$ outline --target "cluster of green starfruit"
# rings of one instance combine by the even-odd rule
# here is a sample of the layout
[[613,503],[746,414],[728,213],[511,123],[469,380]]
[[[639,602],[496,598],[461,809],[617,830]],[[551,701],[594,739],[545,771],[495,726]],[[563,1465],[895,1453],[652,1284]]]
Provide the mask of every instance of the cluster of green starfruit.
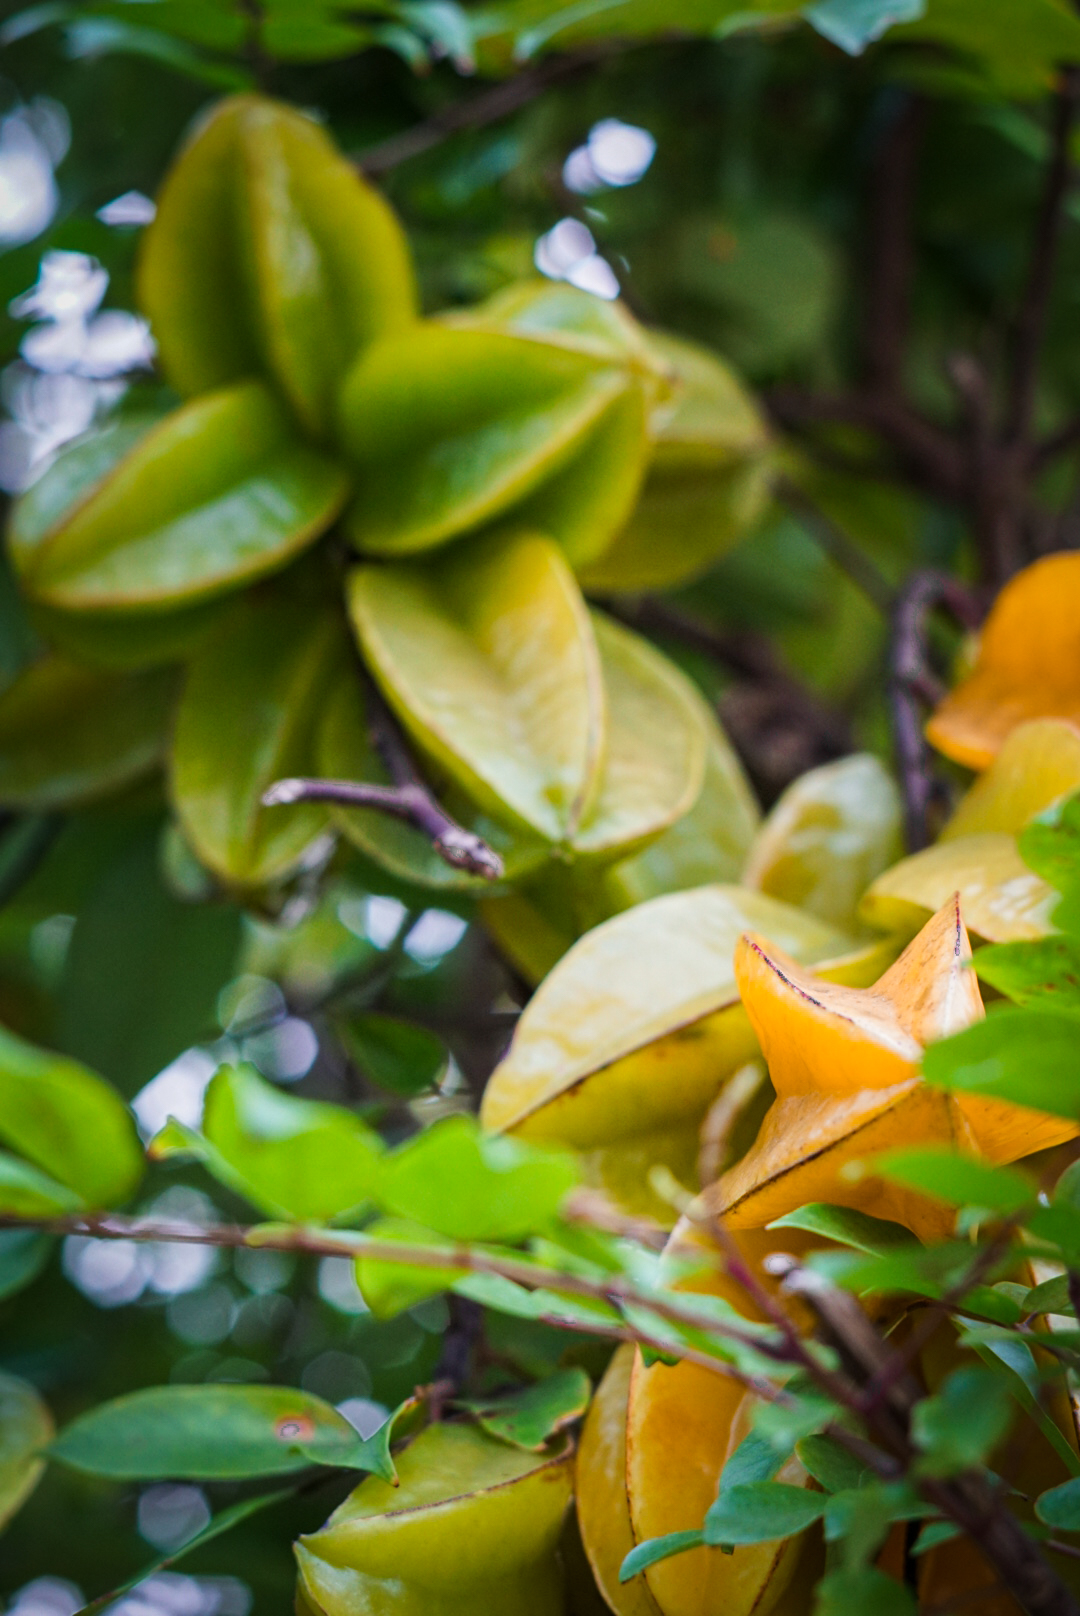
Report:
[[396,216],[310,118],[257,96],[221,102],[197,127],[167,176],[138,260],[137,286],[176,405],[156,412],[130,406],[66,449],[14,507],[9,556],[44,651],[0,697],[0,804],[29,810],[62,807],[109,794],[164,763],[177,824],[196,859],[228,889],[247,893],[285,882],[332,825],[395,875],[439,887],[478,879],[443,861],[424,833],[373,808],[345,809],[311,801],[266,807],[264,793],[282,776],[388,782],[370,735],[363,663],[398,718],[447,810],[500,855],[507,884],[574,867],[586,873],[625,861],[696,811],[719,825],[748,812],[745,786],[713,716],[686,678],[647,642],[585,602],[583,587],[603,594],[677,584],[706,566],[757,518],[767,497],[769,444],[760,416],[734,375],[710,353],[642,328],[621,306],[548,281],[512,286],[481,307],[422,318],[408,244]]

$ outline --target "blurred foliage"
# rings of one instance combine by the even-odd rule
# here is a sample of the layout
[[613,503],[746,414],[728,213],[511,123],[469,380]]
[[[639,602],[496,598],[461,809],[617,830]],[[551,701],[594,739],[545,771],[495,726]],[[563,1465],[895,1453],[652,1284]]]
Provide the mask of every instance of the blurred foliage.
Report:
[[[23,5],[3,3],[1,89],[7,116],[48,97],[71,121],[70,149],[56,164],[57,209],[41,233],[0,253],[0,348],[13,365],[27,324],[9,311],[50,250],[89,254],[109,273],[108,309],[133,309],[137,227],[103,223],[97,210],[131,190],[154,196],[189,123],[224,91],[257,89],[317,115],[344,154],[369,166],[406,229],[425,313],[470,308],[533,273],[535,243],[568,218],[587,229],[634,319],[714,348],[753,389],[838,388],[859,371],[864,330],[868,203],[881,143],[913,94],[926,98],[926,149],[914,219],[915,271],[906,382],[921,407],[951,412],[944,356],[999,345],[1022,285],[1050,141],[1049,95],[1058,63],[1080,59],[1080,22],[1064,0],[1024,0],[1022,28],[1008,0],[927,0],[926,6],[727,4],[726,0],[457,6],[448,0],[390,0],[363,8],[288,0],[245,8],[219,0]],[[250,883],[215,882],[171,817],[162,779],[118,768],[107,804],[13,803],[0,832],[0,1020],[18,1034],[99,1069],[130,1099],[146,1135],[196,1096],[217,1061],[245,1061],[298,1097],[347,1105],[394,1145],[436,1118],[476,1109],[535,977],[591,922],[671,887],[676,855],[666,838],[614,870],[603,888],[551,884],[524,928],[543,958],[493,948],[471,891],[413,883],[408,856],[376,862],[359,833]],[[138,1385],[295,1384],[333,1404],[361,1397],[391,1410],[437,1373],[458,1298],[433,1297],[384,1320],[363,1309],[348,1262],[299,1263],[277,1252],[220,1253],[184,1267],[173,1248],[124,1249],[109,1266],[94,1268],[96,1247],[0,1234],[0,1369],[34,1383],[61,1423]],[[839,716],[851,743],[886,759],[885,622],[797,511],[760,499],[728,553],[665,599],[717,635],[765,638],[783,664]],[[138,1528],[138,1490],[52,1466],[3,1542],[2,1596],[47,1570],[92,1594],[118,1584],[154,1552]],[[784,467],[892,584],[923,564],[976,576],[977,550],[960,512],[920,489],[808,463],[791,451]],[[243,1578],[260,1613],[291,1609],[294,1536],[318,1527],[351,1484],[332,1477],[316,1492],[276,1505],[195,1554],[185,1570]],[[1074,340],[1080,245],[1070,204],[1039,382],[1039,428],[1052,433],[1080,410],[1080,350]],[[487,1339],[494,1361],[522,1380],[604,1357],[565,1330],[491,1314]],[[649,131],[656,155],[636,181],[572,190],[564,165],[605,119]],[[239,1198],[177,1160],[152,1166],[133,1206],[166,1216],[245,1217]],[[26,612],[5,561],[0,576],[0,687],[9,688],[51,635],[47,616]],[[711,702],[737,695],[740,675],[659,626],[656,638]],[[156,377],[134,380],[118,419],[176,406]],[[95,674],[127,747],[140,738],[122,698],[126,674]],[[746,795],[735,847],[718,850],[737,880],[758,813]],[[1068,510],[1076,467],[1068,460],[1046,477],[1047,499]],[[846,426],[829,439],[838,464],[866,450],[865,436]],[[743,758],[767,799],[818,754],[768,783],[755,755]],[[730,790],[737,767],[718,730],[712,765]],[[302,567],[290,574],[290,606],[320,594]],[[891,859],[896,818],[883,813],[879,865]],[[213,1484],[215,1509],[237,1502],[245,1486]],[[232,684],[229,667],[209,667],[209,697]],[[79,755],[78,706],[61,695]],[[503,85],[509,94],[501,116],[483,109]],[[269,656],[273,677],[290,678],[284,655]],[[278,654],[288,639],[283,626],[263,646]]]

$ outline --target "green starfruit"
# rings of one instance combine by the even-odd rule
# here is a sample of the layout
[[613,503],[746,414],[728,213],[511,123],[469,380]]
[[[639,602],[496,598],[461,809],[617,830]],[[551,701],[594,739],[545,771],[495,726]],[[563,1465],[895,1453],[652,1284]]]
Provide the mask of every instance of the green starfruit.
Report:
[[513,1447],[470,1425],[440,1423],[426,1427],[395,1460],[401,1484],[396,1488],[370,1476],[348,1497],[320,1531],[301,1537],[295,1548],[299,1569],[299,1607],[320,1616],[355,1616],[368,1610],[383,1616],[473,1616],[481,1610],[513,1612],[515,1616],[559,1616],[563,1609],[562,1575],[556,1548],[572,1490],[572,1444],[539,1454]]
[[414,278],[406,239],[390,209],[308,116],[259,96],[239,96],[222,102],[197,127],[173,167],[160,196],[156,218],[145,238],[138,271],[139,301],[151,320],[166,374],[183,396],[193,396],[244,378],[265,375],[275,383],[308,433],[325,438],[331,429],[339,380],[360,351],[376,337],[403,330],[415,316]]

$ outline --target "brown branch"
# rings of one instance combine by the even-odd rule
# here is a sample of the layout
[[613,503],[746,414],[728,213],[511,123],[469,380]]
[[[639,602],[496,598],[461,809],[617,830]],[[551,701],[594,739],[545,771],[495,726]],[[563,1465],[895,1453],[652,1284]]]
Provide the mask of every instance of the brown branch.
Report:
[[923,97],[904,95],[882,142],[873,168],[870,234],[870,257],[864,338],[865,381],[870,390],[897,394],[901,380],[903,355],[909,324],[910,288],[914,266],[912,224],[918,157],[928,109]]
[[1028,443],[1035,407],[1039,360],[1044,340],[1057,256],[1072,173],[1070,143],[1080,101],[1080,69],[1070,67],[1063,69],[1053,117],[1051,158],[1038,218],[1027,279],[1015,325],[1013,362],[1005,437],[1016,445]]
[[902,472],[922,490],[951,502],[963,502],[968,484],[966,460],[962,448],[947,429],[921,415],[901,398],[867,391],[827,394],[810,393],[796,387],[780,386],[765,393],[765,402],[779,425],[801,433],[811,426],[832,424],[853,427],[874,434],[892,448]]
[[264,806],[288,805],[306,801],[328,802],[350,807],[375,809],[412,825],[430,840],[433,849],[447,864],[493,882],[504,875],[503,860],[480,836],[460,825],[437,801],[418,771],[399,728],[384,701],[364,669],[360,670],[365,687],[367,715],[372,739],[393,782],[390,787],[377,783],[301,777],[285,778],[272,784],[262,796]]
[[467,99],[457,101],[426,119],[362,152],[357,161],[362,172],[373,177],[387,173],[402,163],[435,147],[453,134],[490,125],[516,112],[550,89],[579,77],[626,46],[622,41],[603,41],[570,53],[555,55]]

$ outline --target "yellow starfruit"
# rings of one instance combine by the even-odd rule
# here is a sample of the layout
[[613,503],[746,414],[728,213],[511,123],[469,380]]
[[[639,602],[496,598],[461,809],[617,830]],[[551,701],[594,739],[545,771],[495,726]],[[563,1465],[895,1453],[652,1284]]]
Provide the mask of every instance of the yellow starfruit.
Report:
[[744,936],[736,952],[735,972],[745,1011],[759,1038],[777,1096],[753,1148],[716,1186],[714,1207],[731,1228],[761,1228],[805,1203],[821,1201],[855,1206],[880,1217],[904,1223],[922,1238],[941,1239],[951,1232],[953,1213],[942,1205],[870,1176],[858,1177],[845,1169],[898,1143],[936,1141],[1005,1163],[1075,1136],[1075,1124],[1030,1109],[931,1088],[918,1071],[924,1045],[974,1023],[984,1013],[958,897],[949,899],[872,989],[856,989],[823,982],[762,939]]
[[1065,552],[1044,557],[1018,574],[1002,589],[982,628],[974,670],[939,705],[925,728],[929,739],[942,753],[975,770],[986,769],[1016,725],[1032,718],[1057,717],[1080,722],[1080,553]]
[[758,1051],[755,1036],[739,1001],[732,961],[738,939],[748,925],[762,929],[804,961],[849,980],[872,980],[891,953],[887,943],[853,951],[850,938],[811,916],[748,889],[716,885],[664,896],[637,906],[593,929],[576,943],[543,982],[522,1016],[509,1051],[488,1082],[480,1114],[486,1128],[569,1145],[584,1153],[587,1172],[624,1205],[669,1220],[671,1216],[649,1187],[648,1168],[661,1163],[694,1188],[699,1127],[721,1084]]

